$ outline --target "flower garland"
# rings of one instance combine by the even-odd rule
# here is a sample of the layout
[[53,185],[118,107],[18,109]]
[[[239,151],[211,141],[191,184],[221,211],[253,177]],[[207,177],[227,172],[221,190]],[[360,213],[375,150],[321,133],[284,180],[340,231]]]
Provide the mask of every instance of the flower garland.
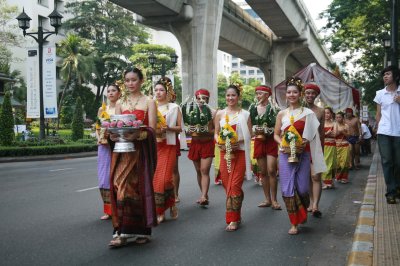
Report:
[[225,118],[225,124],[221,130],[220,131],[218,137],[218,144],[223,145],[225,145],[226,153],[224,157],[227,163],[227,168],[229,174],[231,171],[231,160],[233,157],[231,144],[238,142],[238,137],[236,132],[229,123],[229,117],[226,113]]
[[106,112],[107,107],[105,102],[102,103],[102,104],[100,116],[96,118],[96,129],[100,129],[103,121],[109,121],[110,119],[110,115]]
[[182,115],[185,125],[188,129],[189,132],[203,133],[208,132],[208,124],[212,119],[212,114],[211,110],[209,106],[205,104],[200,105],[193,101],[192,102],[186,103],[182,105]]
[[257,109],[258,103],[254,103],[250,106],[249,110],[251,121],[254,127],[257,128],[262,128],[266,134],[271,135],[275,126],[277,113],[279,112],[279,109],[274,107],[270,104],[267,105],[265,113],[261,114],[262,115],[258,114],[258,110]]
[[157,117],[157,121],[156,128],[159,129],[166,127],[167,125],[165,117],[163,116],[158,107],[158,101],[156,101]]
[[[284,133],[284,135],[282,139],[281,146],[285,148],[285,147],[289,147],[290,151],[290,158],[296,158],[296,147],[301,146],[303,143],[302,137],[294,126],[294,120],[295,118],[292,113],[290,116],[290,127]],[[301,114],[303,110],[303,107],[300,112],[297,116]]]

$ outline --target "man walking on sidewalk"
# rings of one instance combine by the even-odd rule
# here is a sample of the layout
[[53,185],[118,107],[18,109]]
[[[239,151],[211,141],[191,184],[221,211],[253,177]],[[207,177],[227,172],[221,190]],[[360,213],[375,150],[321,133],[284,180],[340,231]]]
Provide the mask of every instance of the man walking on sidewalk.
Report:
[[387,66],[382,72],[383,80],[385,85],[384,89],[377,91],[374,101],[377,103],[376,122],[377,128],[378,143],[385,182],[387,187],[386,194],[387,204],[396,204],[396,197],[400,197],[400,115],[400,85],[399,87],[400,72],[398,68],[394,66]]

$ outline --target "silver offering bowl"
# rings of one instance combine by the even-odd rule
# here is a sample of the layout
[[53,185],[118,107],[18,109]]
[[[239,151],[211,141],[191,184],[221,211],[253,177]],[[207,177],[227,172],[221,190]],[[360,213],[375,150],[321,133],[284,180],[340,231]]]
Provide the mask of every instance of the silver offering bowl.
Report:
[[[109,127],[108,130],[110,132],[119,134],[119,140],[115,143],[114,150],[112,151],[120,153],[127,152],[131,152],[135,151],[134,143],[123,138],[125,133],[130,133],[139,130],[139,128],[129,127],[120,127],[122,128],[114,127]],[[132,114],[123,114],[119,115],[111,115],[110,118],[111,121],[121,121],[125,122],[132,121],[136,120],[136,116]]]

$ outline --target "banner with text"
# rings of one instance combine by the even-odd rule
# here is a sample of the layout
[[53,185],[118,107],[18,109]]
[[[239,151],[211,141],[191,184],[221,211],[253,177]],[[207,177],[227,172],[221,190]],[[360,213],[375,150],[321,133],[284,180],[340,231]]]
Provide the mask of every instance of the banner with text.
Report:
[[43,47],[43,87],[44,109],[44,118],[58,118],[57,101],[56,75],[56,47]]
[[27,66],[27,111],[26,109],[27,114],[27,118],[40,118],[40,102],[39,79],[39,59],[38,50],[35,48],[29,48],[28,51],[28,55],[26,64]]
[[[43,47],[43,96],[44,118],[58,118],[57,101],[56,76],[56,51],[55,47]],[[39,57],[37,48],[28,48],[27,69],[27,118],[40,118],[40,95],[39,72]]]

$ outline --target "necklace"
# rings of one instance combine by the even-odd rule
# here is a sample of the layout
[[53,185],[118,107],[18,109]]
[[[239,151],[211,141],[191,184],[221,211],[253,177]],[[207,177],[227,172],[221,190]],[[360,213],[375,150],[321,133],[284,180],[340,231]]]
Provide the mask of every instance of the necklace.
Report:
[[143,95],[141,93],[139,97],[138,96],[134,104],[132,104],[132,102],[131,97],[128,97],[129,110],[133,111],[136,110],[136,107]]
[[299,111],[295,116],[293,112],[294,111],[297,109],[291,110],[291,114],[290,112],[290,108],[288,108],[288,112],[290,123],[292,126],[294,123],[295,118],[297,118],[301,113],[302,115],[303,109],[303,107],[301,107]]

